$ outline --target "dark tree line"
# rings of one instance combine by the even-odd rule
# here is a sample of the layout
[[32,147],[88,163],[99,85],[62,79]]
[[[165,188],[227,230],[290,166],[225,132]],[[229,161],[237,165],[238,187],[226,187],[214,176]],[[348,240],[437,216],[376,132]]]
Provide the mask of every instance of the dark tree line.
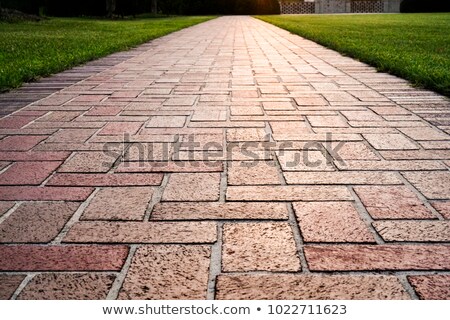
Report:
[[401,12],[409,13],[420,12],[450,12],[450,0],[404,0],[401,4]]
[[229,14],[279,14],[279,5],[278,0],[79,0],[73,1],[51,0],[0,0],[1,7],[16,9],[31,14],[45,14],[51,16],[123,16],[134,15],[144,13],[153,13],[183,15]]

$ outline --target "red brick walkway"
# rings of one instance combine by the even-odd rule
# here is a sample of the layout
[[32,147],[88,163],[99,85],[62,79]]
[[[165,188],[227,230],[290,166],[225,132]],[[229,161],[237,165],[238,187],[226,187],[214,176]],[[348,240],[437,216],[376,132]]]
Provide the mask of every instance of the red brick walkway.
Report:
[[248,17],[224,17],[154,40],[136,55],[0,119],[0,298],[27,299],[116,299],[237,299],[241,298],[300,299],[450,299],[450,121],[450,100],[432,92],[412,88],[408,83],[270,25]]

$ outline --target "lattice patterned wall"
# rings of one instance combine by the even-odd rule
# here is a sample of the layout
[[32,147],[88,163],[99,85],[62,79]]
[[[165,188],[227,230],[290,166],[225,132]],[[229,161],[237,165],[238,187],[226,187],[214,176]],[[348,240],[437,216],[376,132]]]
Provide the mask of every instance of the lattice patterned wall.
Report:
[[351,12],[354,13],[380,13],[384,12],[384,5],[383,1],[352,1],[351,4]]
[[281,14],[311,14],[315,13],[315,4],[311,2],[281,2],[280,5]]

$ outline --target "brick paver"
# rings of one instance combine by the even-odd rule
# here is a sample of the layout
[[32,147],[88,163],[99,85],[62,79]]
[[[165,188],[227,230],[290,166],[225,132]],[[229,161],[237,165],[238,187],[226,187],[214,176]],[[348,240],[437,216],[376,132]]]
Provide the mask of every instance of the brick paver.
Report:
[[450,145],[449,98],[413,87],[404,80],[387,74],[251,17],[222,17],[172,34],[143,45],[95,69],[91,65],[78,68],[79,80],[39,94],[28,91],[0,121],[0,299],[131,299],[450,299],[448,287],[450,264]]

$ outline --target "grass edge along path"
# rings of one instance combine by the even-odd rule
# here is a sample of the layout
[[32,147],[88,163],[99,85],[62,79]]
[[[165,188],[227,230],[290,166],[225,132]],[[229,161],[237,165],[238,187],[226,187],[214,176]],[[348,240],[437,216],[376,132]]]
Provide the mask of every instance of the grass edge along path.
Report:
[[39,78],[51,75],[108,55],[117,52],[128,50],[139,45],[182,29],[216,18],[212,16],[192,16],[190,17],[173,17],[125,20],[114,20],[83,18],[51,18],[36,22],[29,21],[12,23],[0,22],[0,92],[18,87],[25,82],[35,81]]
[[435,14],[388,14],[320,15],[302,15],[256,16],[256,18],[272,24],[329,48],[373,66],[380,72],[386,72],[407,79],[414,85],[430,89],[450,97],[450,13],[439,13]]

